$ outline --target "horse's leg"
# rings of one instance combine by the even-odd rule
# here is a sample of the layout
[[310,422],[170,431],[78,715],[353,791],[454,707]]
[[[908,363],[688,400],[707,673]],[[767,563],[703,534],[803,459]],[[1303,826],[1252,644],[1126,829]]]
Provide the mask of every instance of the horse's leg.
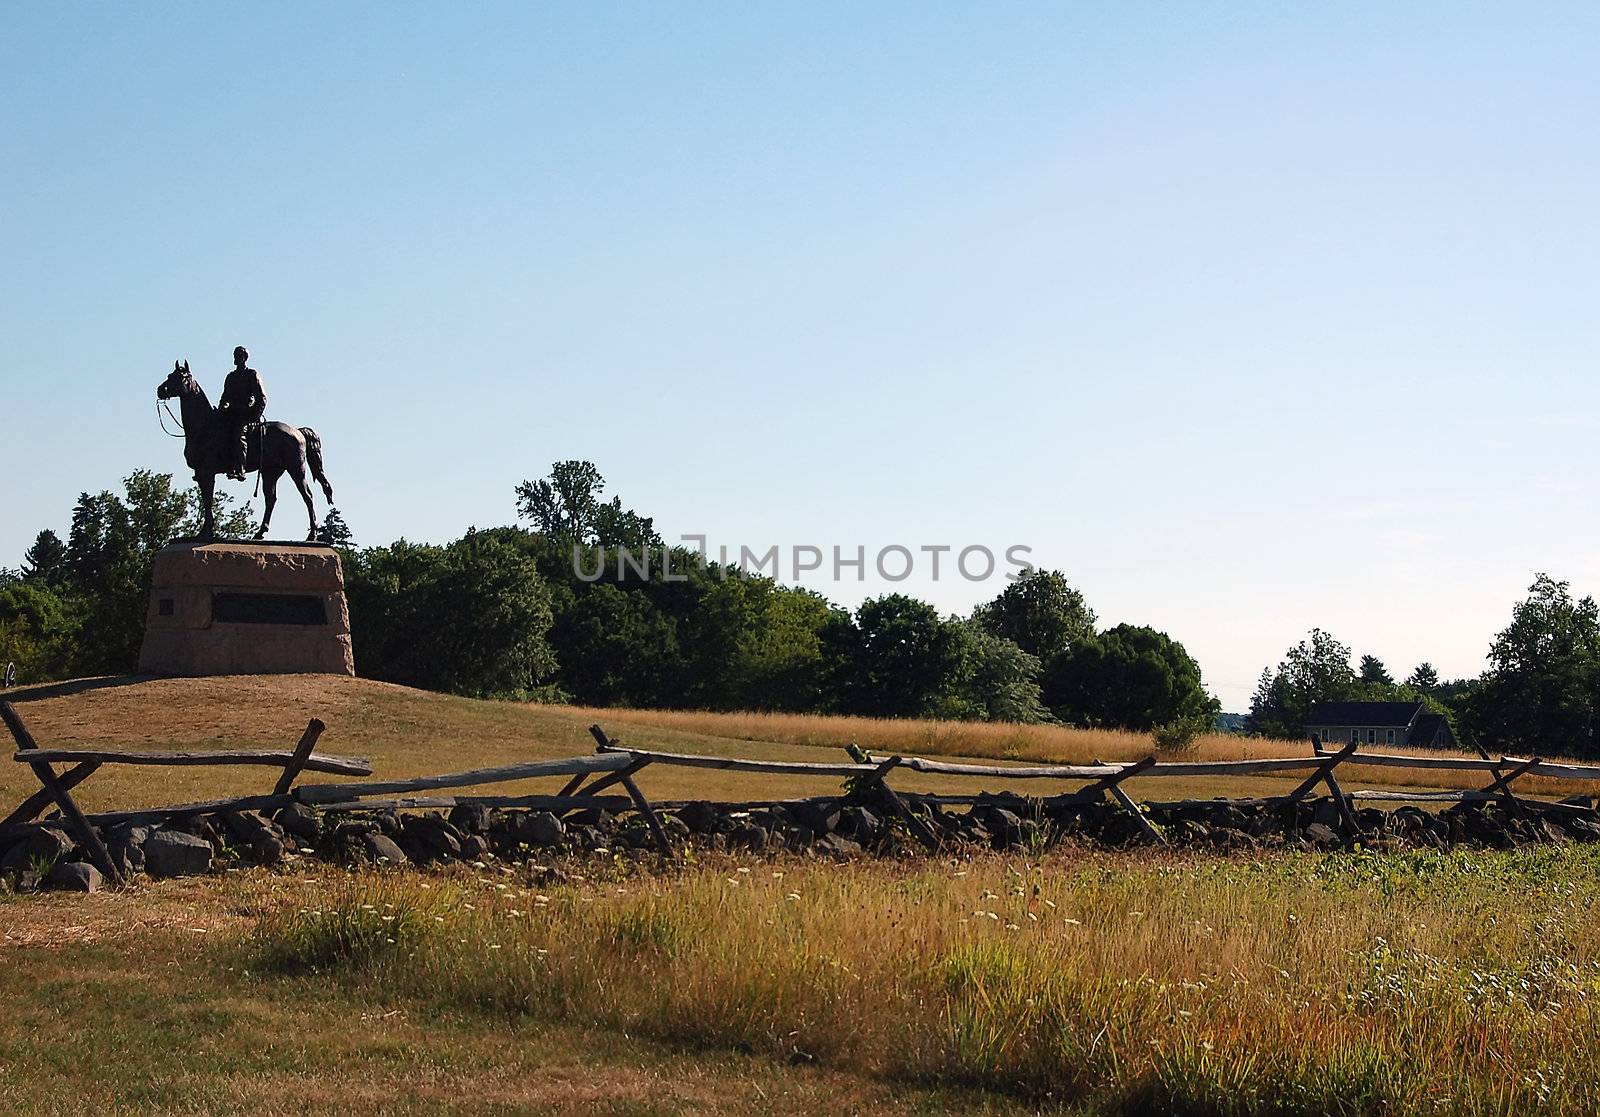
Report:
[[276,500],[276,486],[280,471],[276,470],[269,472],[264,469],[260,472],[265,501],[264,518],[255,536],[258,540],[266,538]]
[[201,490],[202,504],[202,522],[199,532],[199,539],[210,540],[214,535],[214,490],[215,474],[197,472],[194,477]]
[[307,478],[305,465],[302,463],[293,467],[289,471],[306,506],[308,514],[309,526],[307,541],[316,541],[318,537],[318,525],[315,512],[312,494]]

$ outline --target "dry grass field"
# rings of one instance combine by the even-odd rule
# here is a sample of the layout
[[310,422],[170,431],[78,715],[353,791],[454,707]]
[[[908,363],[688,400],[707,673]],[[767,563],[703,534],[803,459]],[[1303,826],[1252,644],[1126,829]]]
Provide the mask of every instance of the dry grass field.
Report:
[[[193,679],[111,678],[23,688],[7,693],[43,745],[181,749],[290,748],[313,715],[327,724],[320,751],[372,758],[377,778],[397,778],[592,752],[587,726],[597,722],[626,743],[639,747],[773,759],[840,761],[846,742],[888,752],[1009,761],[1127,760],[1150,754],[1155,745],[1144,735],[1034,726],[761,714],[730,714],[521,705],[459,698],[333,675]],[[272,783],[271,769],[245,767],[152,769],[109,766],[76,793],[90,810],[130,807],[263,791]],[[645,792],[659,798],[766,798],[837,791],[839,781],[654,767],[641,774]],[[1136,798],[1163,799],[1274,794],[1299,781],[1285,777],[1195,778],[1132,780],[1126,785]],[[1394,785],[1411,789],[1475,785],[1474,775],[1444,776],[1407,769],[1349,767],[1340,773],[1347,790]],[[1184,757],[1207,760],[1306,754],[1307,744],[1218,736],[1203,737]],[[0,804],[20,798],[37,787],[26,767],[0,764]],[[894,775],[895,785],[908,790],[975,790],[971,782],[904,772]],[[1600,791],[1600,787],[1530,779],[1518,785],[1528,792],[1555,795]],[[1069,790],[1074,784],[1043,780],[1014,785],[1037,795]]]
[[[1600,850],[1575,846],[1449,853],[1219,856],[1065,848],[1044,855],[833,863],[806,857],[718,856],[647,870],[622,857],[544,867],[496,864],[386,873],[314,864],[139,885],[117,894],[0,897],[0,1113],[562,1113],[751,1115],[814,1110],[880,1114],[1590,1114],[1600,1111]],[[1129,759],[1151,749],[1139,736],[996,726],[532,707],[449,698],[361,680],[294,676],[286,679],[96,680],[9,692],[44,745],[289,748],[311,715],[328,722],[324,751],[371,756],[381,776],[418,774],[590,751],[590,721],[632,744],[680,751],[833,759],[848,740],[886,751],[1035,760]],[[272,770],[106,768],[82,789],[92,807],[124,806],[263,789]],[[765,796],[838,784],[668,768],[644,773],[659,797]],[[1286,782],[1169,780],[1136,791],[1161,797],[1267,791]],[[1205,738],[1190,756],[1283,755],[1299,744]],[[0,766],[0,804],[33,790],[26,768]],[[938,779],[905,774],[902,786],[938,786]]]
[[[793,714],[572,708],[586,720],[656,731],[669,730],[736,743],[756,741],[836,750],[852,742],[877,753],[994,759],[1024,762],[1087,763],[1092,760],[1133,761],[1157,751],[1151,735],[1117,730],[1089,730],[1054,726]],[[1309,743],[1215,734],[1202,736],[1171,759],[1197,760],[1235,760],[1308,755]],[[1349,765],[1340,769],[1340,781],[1354,788],[1387,786],[1413,788],[1478,787],[1485,781],[1470,773],[1431,773],[1418,770]],[[1210,780],[1132,780],[1129,785],[1156,799],[1252,794],[1239,788],[1257,788],[1265,795],[1273,780],[1231,781],[1228,788],[1216,789]],[[1525,777],[1518,785],[1519,791],[1546,795],[1593,794],[1600,786]],[[1373,745],[1370,751],[1439,757],[1471,754]]]
[[1062,850],[1038,860],[990,855],[966,862],[832,864],[806,859],[721,858],[652,874],[624,861],[575,863],[558,883],[527,867],[353,873],[324,866],[150,884],[119,895],[0,897],[0,1107],[6,1113],[559,1113],[748,1115],[777,1112],[1257,1115],[1591,1114],[1600,1110],[1600,857],[1590,847],[1395,856],[1290,854],[1258,859]]

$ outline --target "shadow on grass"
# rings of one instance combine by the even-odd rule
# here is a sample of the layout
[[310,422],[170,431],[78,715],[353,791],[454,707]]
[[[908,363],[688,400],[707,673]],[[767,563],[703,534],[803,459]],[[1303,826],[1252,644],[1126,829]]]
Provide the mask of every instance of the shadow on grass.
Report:
[[72,696],[90,691],[142,684],[163,677],[156,675],[127,675],[87,678],[0,690],[0,698],[13,703]]

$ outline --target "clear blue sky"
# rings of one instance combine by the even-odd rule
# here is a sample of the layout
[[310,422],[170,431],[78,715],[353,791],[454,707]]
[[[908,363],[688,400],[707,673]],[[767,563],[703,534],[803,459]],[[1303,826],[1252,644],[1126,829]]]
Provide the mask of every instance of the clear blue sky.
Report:
[[[665,530],[747,545],[1023,544],[1082,588],[1104,622],[1152,623],[1184,641],[1229,709],[1243,708],[1256,674],[1315,624],[1403,672],[1425,657],[1447,674],[1471,673],[1536,570],[1600,591],[1600,531],[1595,518],[1600,9],[1584,5],[572,5],[10,5],[0,15],[0,472],[0,564],[14,565],[38,528],[64,529],[73,498],[145,465],[183,471],[177,447],[156,429],[152,390],[177,356],[188,356],[215,399],[234,344],[249,345],[278,418],[320,429],[340,506],[363,543],[443,539],[514,517],[513,485],[565,457],[594,459],[620,495]],[[918,577],[899,586],[962,613],[1001,587]],[[847,605],[884,585],[812,583]]]

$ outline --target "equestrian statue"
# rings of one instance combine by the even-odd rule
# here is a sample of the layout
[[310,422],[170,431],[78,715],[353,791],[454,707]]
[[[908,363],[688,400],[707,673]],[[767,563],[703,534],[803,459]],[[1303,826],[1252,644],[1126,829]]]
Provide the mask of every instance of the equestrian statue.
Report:
[[184,361],[175,361],[174,369],[157,388],[158,401],[179,400],[186,461],[202,493],[203,519],[199,538],[212,539],[215,531],[213,508],[215,477],[220,473],[242,481],[249,472],[257,472],[265,495],[264,517],[254,539],[265,539],[276,501],[276,487],[279,477],[287,472],[304,500],[310,523],[307,540],[316,540],[318,528],[308,476],[318,482],[330,506],[333,500],[333,488],[324,474],[320,438],[312,428],[296,428],[282,422],[260,422],[267,398],[259,374],[247,366],[248,354],[242,346],[234,350],[235,369],[228,374],[219,407],[214,407]]

